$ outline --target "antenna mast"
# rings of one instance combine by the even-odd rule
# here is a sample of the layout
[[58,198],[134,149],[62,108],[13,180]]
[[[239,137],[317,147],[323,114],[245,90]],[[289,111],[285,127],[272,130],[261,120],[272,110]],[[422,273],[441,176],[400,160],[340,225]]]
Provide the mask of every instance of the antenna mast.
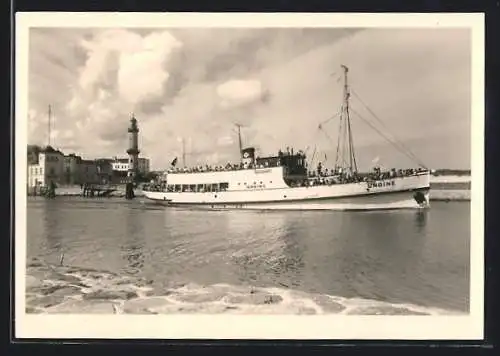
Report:
[[52,112],[51,110],[51,106],[49,103],[48,110],[48,141],[47,145],[50,146],[51,144],[51,116]]
[[241,127],[242,125],[237,123],[237,124],[234,125],[236,126],[238,131],[237,130],[238,135],[239,151],[241,155],[242,150],[242,146],[241,131]]

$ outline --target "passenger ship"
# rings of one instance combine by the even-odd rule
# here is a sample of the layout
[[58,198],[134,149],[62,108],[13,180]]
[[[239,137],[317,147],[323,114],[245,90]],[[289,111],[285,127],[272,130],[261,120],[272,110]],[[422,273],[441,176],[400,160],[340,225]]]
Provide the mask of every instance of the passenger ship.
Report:
[[343,102],[338,115],[340,128],[335,167],[329,171],[324,169],[320,163],[314,172],[309,172],[306,154],[302,151],[294,152],[287,149],[286,152],[279,151],[277,155],[265,157],[256,157],[254,147],[242,148],[240,130],[238,126],[241,160],[239,164],[216,168],[200,167],[188,170],[175,168],[177,157],[173,162],[161,187],[152,187],[144,191],[145,198],[172,206],[182,206],[212,209],[307,210],[365,210],[388,209],[420,209],[429,207],[430,171],[422,166],[416,169],[392,169],[384,172],[376,166],[372,172],[363,173],[358,172],[351,131],[349,99],[351,94],[347,82],[348,67],[342,66],[344,83],[343,88]]

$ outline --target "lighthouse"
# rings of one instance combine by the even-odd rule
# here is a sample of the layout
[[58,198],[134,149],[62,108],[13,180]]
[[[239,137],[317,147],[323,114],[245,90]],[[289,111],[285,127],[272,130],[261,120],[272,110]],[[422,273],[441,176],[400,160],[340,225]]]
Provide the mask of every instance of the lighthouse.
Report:
[[129,143],[128,148],[126,152],[129,157],[129,165],[127,174],[130,180],[134,180],[138,171],[138,157],[139,153],[138,144],[138,137],[139,129],[137,124],[137,120],[133,113],[130,121],[130,125],[128,129]]

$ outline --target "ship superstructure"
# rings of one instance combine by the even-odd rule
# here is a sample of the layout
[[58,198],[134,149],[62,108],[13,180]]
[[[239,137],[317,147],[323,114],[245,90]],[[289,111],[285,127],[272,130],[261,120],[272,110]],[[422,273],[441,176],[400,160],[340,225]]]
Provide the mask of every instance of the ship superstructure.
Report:
[[[348,68],[342,65],[343,81],[343,99],[341,109],[331,120],[338,117],[339,129],[334,167],[329,170],[322,167],[320,163],[313,171],[309,168],[305,152],[301,150],[296,152],[292,149],[280,150],[276,155],[257,157],[255,147],[242,147],[241,132],[238,125],[238,137],[240,156],[240,163],[214,167],[206,165],[188,169],[176,167],[177,158],[173,161],[165,180],[161,186],[151,187],[143,192],[148,199],[174,206],[193,206],[214,209],[275,209],[298,210],[365,210],[382,209],[429,208],[430,171],[421,164],[419,168],[407,169],[392,169],[384,171],[378,167],[367,173],[359,172],[356,157],[350,118],[351,112],[349,101],[351,94],[348,82]],[[318,129],[324,129],[321,123]]]

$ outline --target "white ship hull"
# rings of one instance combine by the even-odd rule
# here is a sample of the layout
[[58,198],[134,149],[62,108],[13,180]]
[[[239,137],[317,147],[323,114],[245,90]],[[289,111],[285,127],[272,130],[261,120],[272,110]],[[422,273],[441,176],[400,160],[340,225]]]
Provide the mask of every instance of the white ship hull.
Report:
[[245,209],[268,210],[368,210],[391,209],[420,209],[429,207],[429,193],[430,175],[426,173],[418,175],[381,180],[372,184],[365,182],[304,187],[287,187],[271,189],[239,190],[206,193],[198,192],[164,192],[144,191],[145,197],[151,200],[172,206],[187,206],[211,209]]

